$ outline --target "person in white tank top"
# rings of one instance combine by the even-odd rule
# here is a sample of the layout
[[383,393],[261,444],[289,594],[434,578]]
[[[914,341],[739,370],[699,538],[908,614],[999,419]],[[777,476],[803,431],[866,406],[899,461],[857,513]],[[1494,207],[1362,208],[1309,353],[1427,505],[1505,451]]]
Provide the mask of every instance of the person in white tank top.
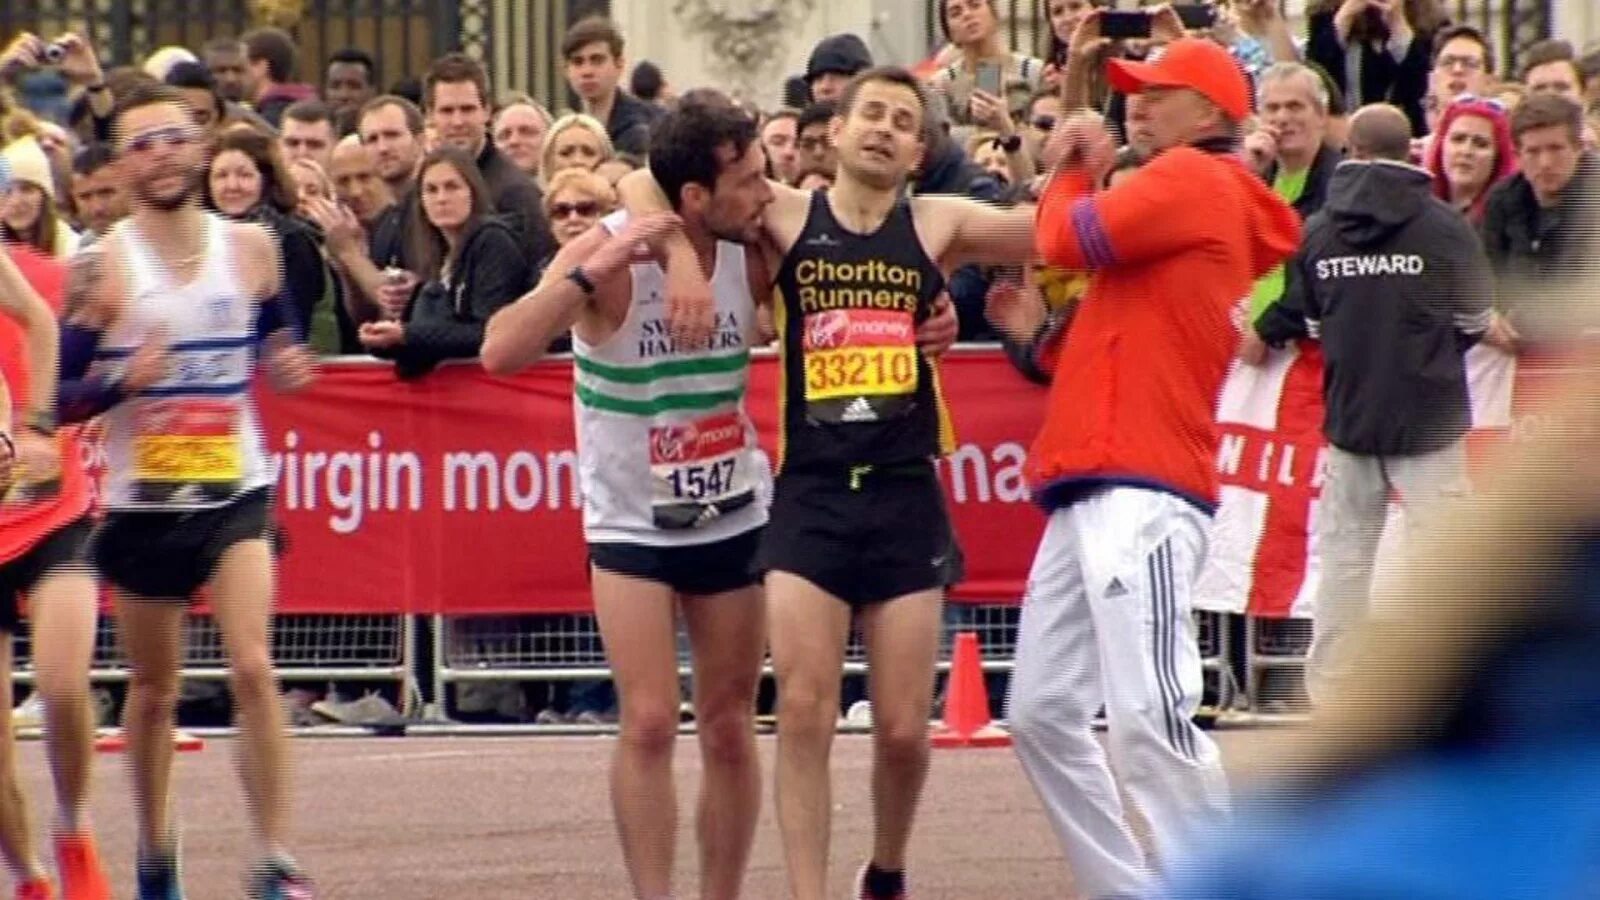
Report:
[[[285,851],[289,743],[269,646],[274,565],[268,539],[271,477],[247,384],[255,367],[257,313],[277,296],[283,283],[276,242],[259,226],[228,223],[200,208],[197,191],[204,163],[200,138],[181,95],[165,85],[141,85],[121,100],[113,117],[114,146],[133,195],[131,216],[75,266],[67,293],[73,318],[98,332],[99,342],[88,376],[116,386],[140,347],[164,346],[167,363],[153,383],[112,393],[114,404],[104,416],[108,461],[107,516],[94,538],[93,560],[102,578],[117,589],[120,635],[132,666],[125,721],[139,829],[137,881],[138,900],[181,900],[178,835],[170,814],[169,775],[179,668],[179,634],[190,599],[209,584],[209,601],[228,652],[231,688],[240,727],[241,777],[259,846],[248,895],[261,900],[309,900],[313,887]],[[261,357],[281,389],[296,389],[310,381],[311,357],[303,346],[281,341],[282,330],[269,339]]]
[[[613,758],[612,797],[634,897],[670,898],[677,814],[671,767],[680,705],[674,606],[680,600],[692,648],[695,714],[705,765],[699,832],[702,898],[738,897],[759,811],[761,789],[753,726],[754,699],[765,648],[765,615],[753,563],[770,494],[770,470],[743,405],[750,345],[758,339],[757,304],[770,297],[770,279],[760,254],[746,251],[771,195],[754,121],[730,104],[701,103],[684,104],[655,126],[650,165],[676,201],[677,216],[611,217],[561,248],[537,289],[491,318],[480,358],[490,372],[508,375],[540,359],[554,337],[571,328],[575,361],[575,412],[595,605],[620,701],[622,734]],[[668,322],[662,270],[647,248],[680,228],[694,246],[715,295],[711,340],[692,344],[676,339]]]

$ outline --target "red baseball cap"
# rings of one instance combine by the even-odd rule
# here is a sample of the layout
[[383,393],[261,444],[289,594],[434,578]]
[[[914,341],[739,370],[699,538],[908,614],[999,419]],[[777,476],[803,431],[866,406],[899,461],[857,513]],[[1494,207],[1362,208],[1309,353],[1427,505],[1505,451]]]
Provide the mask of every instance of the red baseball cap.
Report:
[[1204,96],[1236,122],[1248,117],[1252,103],[1252,93],[1244,72],[1228,52],[1210,39],[1184,38],[1172,42],[1153,55],[1153,62],[1140,62],[1114,59],[1107,64],[1111,87],[1126,94],[1136,94],[1147,88],[1188,88]]

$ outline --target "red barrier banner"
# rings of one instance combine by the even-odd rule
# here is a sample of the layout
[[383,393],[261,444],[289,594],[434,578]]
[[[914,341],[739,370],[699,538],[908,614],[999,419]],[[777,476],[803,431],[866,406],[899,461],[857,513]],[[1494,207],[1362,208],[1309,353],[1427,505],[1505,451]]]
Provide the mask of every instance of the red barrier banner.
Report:
[[[289,542],[281,569],[281,612],[502,614],[589,611],[590,605],[574,436],[571,363],[551,359],[513,378],[493,378],[474,365],[448,366],[416,381],[399,381],[388,366],[360,361],[325,364],[314,387],[297,395],[258,392],[268,444],[278,463],[277,515]],[[960,447],[940,468],[969,574],[953,598],[969,602],[1018,602],[1044,519],[1030,501],[1022,473],[1027,449],[1043,414],[1045,391],[1022,378],[998,350],[962,348],[941,363],[944,390],[955,420]],[[754,361],[748,407],[770,454],[776,437],[776,359],[763,355]]]

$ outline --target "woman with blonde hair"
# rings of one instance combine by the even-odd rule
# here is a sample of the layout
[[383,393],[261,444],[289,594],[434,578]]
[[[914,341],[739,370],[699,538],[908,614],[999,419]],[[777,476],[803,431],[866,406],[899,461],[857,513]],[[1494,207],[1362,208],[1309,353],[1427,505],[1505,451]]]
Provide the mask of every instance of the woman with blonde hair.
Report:
[[568,168],[594,169],[603,163],[616,157],[615,150],[604,125],[592,117],[581,113],[572,113],[560,117],[552,123],[546,135],[541,159],[540,172],[546,186],[558,172]]

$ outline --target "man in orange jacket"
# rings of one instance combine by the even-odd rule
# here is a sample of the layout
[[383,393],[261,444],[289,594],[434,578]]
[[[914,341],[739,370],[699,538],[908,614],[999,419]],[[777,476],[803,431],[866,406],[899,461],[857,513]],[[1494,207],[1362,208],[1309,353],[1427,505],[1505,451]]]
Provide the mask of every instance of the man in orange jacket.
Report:
[[1091,897],[1136,894],[1147,885],[1149,868],[1127,824],[1116,784],[1089,723],[1103,701],[1110,728],[1110,753],[1124,787],[1149,824],[1156,852],[1169,860],[1185,834],[1226,817],[1229,801],[1217,746],[1191,722],[1201,697],[1201,668],[1191,616],[1190,589],[1206,552],[1210,516],[1218,502],[1216,401],[1239,338],[1229,312],[1260,277],[1294,252],[1301,234],[1296,214],[1234,157],[1237,125],[1250,111],[1250,88],[1228,52],[1208,41],[1181,38],[1151,62],[1111,61],[1108,75],[1115,89],[1140,96],[1130,107],[1130,123],[1153,135],[1157,156],[1114,186],[1096,193],[1115,150],[1099,121],[1081,117],[1062,125],[1063,159],[1037,210],[1037,244],[1044,263],[1093,274],[1057,361],[1046,420],[1031,451],[1028,470],[1036,498],[1051,516],[1030,575],[1018,641],[1009,717],[1021,759],[1047,810],[1081,890]]

